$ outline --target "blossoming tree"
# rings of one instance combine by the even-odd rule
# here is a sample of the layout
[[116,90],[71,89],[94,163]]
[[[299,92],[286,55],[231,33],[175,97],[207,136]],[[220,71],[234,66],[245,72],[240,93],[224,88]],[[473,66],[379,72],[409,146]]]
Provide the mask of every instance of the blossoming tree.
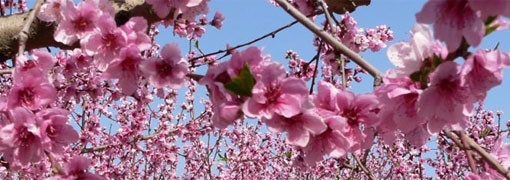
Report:
[[[38,0],[29,12],[25,0],[0,2],[0,178],[5,179],[332,179],[510,179],[510,145],[504,141],[509,137],[499,121],[503,112],[484,111],[483,104],[489,90],[503,82],[503,68],[510,66],[510,53],[499,50],[478,48],[483,38],[495,31],[504,31],[510,27],[510,0],[429,0],[416,15],[416,21],[408,41],[393,43],[387,47],[387,58],[395,67],[384,73],[358,54],[369,50],[376,52],[387,46],[394,37],[389,27],[382,25],[375,28],[360,28],[349,13],[370,4],[370,0],[269,0],[278,8],[292,16],[296,21],[252,41],[205,54],[197,44],[208,25],[220,29],[225,18],[219,10],[208,20],[210,0],[130,0],[120,1],[98,0]],[[262,48],[249,45],[279,32],[299,22],[316,35],[309,41],[315,46],[316,56],[310,61],[302,60],[296,52],[288,51],[285,56],[288,62],[282,63],[263,53]],[[189,50],[185,53],[177,43],[159,44],[154,41],[159,34],[158,26],[173,29],[174,35],[190,40]],[[361,80],[360,73],[373,76],[374,92],[362,94],[352,92],[351,87]],[[100,124],[105,118],[120,127],[116,133]],[[207,94],[207,98],[196,100],[196,93]],[[206,67],[206,73],[197,73],[197,67]],[[427,144],[435,144],[438,148],[433,153]],[[435,171],[435,175],[429,176],[425,171]]]

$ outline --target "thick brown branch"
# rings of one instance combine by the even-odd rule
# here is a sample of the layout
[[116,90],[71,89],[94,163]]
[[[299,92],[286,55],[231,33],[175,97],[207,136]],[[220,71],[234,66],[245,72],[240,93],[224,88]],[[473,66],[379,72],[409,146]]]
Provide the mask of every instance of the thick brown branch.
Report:
[[315,23],[309,19],[298,10],[285,0],[275,0],[282,8],[315,34],[332,46],[334,50],[339,52],[343,54],[348,58],[353,60],[357,64],[364,69],[377,80],[379,78],[383,76],[382,72],[380,72],[377,68],[361,57],[361,56],[344,45],[335,38],[319,27]]
[[[28,34],[30,31],[32,25],[41,6],[44,2],[43,0],[37,0],[32,11],[30,11],[28,16],[24,23],[24,25],[22,29],[19,33],[17,37],[19,41],[18,42],[19,46],[18,51],[18,56],[20,56],[24,53],[26,45],[26,43],[28,39]],[[17,63],[13,63],[14,65]]]
[[[5,17],[0,17],[0,62],[3,62],[13,57],[18,52],[19,42],[16,37],[23,30],[25,19],[27,19],[31,11],[22,14],[18,14]],[[63,49],[70,49],[80,47],[78,42],[72,45],[66,45],[54,40],[53,36],[57,26],[55,23],[43,22],[36,18],[35,17],[30,29],[26,34],[28,36],[25,50],[29,50],[39,48],[51,46]],[[152,24],[161,20],[153,11],[151,5],[147,4],[144,0],[127,0],[123,1],[111,0],[115,9],[115,19],[119,27],[132,17],[139,16],[143,16],[148,22],[148,24]],[[162,19],[173,19],[174,15],[173,10],[167,17]]]

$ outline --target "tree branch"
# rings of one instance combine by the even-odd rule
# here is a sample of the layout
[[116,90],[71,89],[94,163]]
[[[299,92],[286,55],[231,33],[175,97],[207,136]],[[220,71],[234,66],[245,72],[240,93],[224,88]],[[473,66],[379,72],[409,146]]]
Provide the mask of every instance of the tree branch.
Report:
[[[499,163],[497,159],[495,159],[492,155],[488,153],[481,147],[472,139],[467,136],[465,136],[465,141],[467,145],[468,146],[464,148],[468,148],[473,150],[477,152],[489,165],[507,179],[510,179],[510,173]],[[457,139],[450,130],[446,129],[444,131],[447,136],[451,139]],[[455,141],[457,143],[458,141],[459,140]]]
[[[299,22],[296,20],[271,32],[253,40],[236,46],[222,50],[219,50],[215,52],[210,53],[200,56],[189,59],[189,62],[192,62],[198,59],[214,55],[222,53],[228,53],[233,50],[236,49],[252,44],[266,38],[270,36],[274,38],[275,35],[279,32],[292,26],[297,23]],[[205,64],[201,64],[194,67],[197,67]]]
[[[28,19],[33,10],[28,12],[4,17],[0,17],[0,63],[9,59],[19,52],[19,42],[16,37],[23,30],[25,19]],[[143,0],[128,0],[122,1],[114,0],[110,0],[115,10],[115,20],[118,26],[122,25],[132,17],[139,16],[144,17],[147,21],[149,25],[164,19],[173,19],[174,15],[173,10],[166,18],[160,18],[153,12],[152,7]],[[31,28],[26,32],[28,42],[23,50],[28,50],[51,46],[63,49],[71,49],[79,47],[79,41],[72,45],[66,45],[59,42],[55,41],[53,36],[57,26],[56,23],[42,21],[37,18],[34,18]]]
[[[17,37],[19,39],[18,43],[19,45],[18,52],[18,56],[24,55],[23,54],[25,50],[26,44],[26,43],[28,39],[28,34],[35,19],[39,11],[41,6],[44,2],[44,0],[37,0],[32,11],[30,11],[28,16],[26,20],[22,30],[19,33]],[[13,65],[17,64],[15,63],[17,62],[13,62]]]
[[344,45],[335,38],[319,28],[315,23],[309,19],[298,10],[285,0],[275,0],[283,9],[310,30],[334,48],[334,50],[339,52],[343,54],[350,59],[351,59],[357,64],[364,69],[377,80],[379,78],[383,76],[383,73],[381,72],[374,66],[364,59],[359,55]]
[[376,179],[373,175],[363,164],[360,159],[357,155],[353,153],[354,159],[355,159],[357,163],[365,174],[372,180],[376,180]]

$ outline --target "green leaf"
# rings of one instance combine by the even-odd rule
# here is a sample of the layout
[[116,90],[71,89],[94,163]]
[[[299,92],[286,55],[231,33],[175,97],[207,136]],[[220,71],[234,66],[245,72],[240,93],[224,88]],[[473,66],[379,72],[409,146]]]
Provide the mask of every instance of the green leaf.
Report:
[[251,73],[249,65],[246,63],[238,76],[234,77],[230,83],[225,84],[225,88],[230,92],[237,95],[244,96],[251,96],[252,94],[252,90],[255,84],[255,80],[252,74]]
[[196,47],[194,48],[199,48],[199,42],[200,41],[196,40],[194,46]]
[[434,55],[433,58],[433,67],[438,67],[442,62],[443,61],[442,58],[436,55]]
[[422,72],[418,71],[413,73],[410,75],[410,77],[411,79],[416,82],[420,81],[421,77],[420,79],[421,73]]
[[499,26],[500,25],[496,25],[489,27],[490,26],[486,26],[486,30],[485,35],[486,36],[495,31]]
[[285,152],[285,156],[288,158],[291,158],[292,154],[291,152]]
[[487,18],[484,23],[487,27],[489,25],[496,20],[497,16],[491,16]]
[[221,161],[227,162],[228,160],[226,152],[224,156],[223,156],[220,154],[218,154],[219,158],[220,162]]

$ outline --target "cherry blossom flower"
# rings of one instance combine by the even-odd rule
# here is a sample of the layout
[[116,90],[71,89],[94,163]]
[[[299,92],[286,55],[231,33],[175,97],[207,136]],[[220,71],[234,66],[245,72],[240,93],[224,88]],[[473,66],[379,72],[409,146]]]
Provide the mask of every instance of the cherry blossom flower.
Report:
[[355,95],[353,92],[345,90],[339,90],[336,96],[336,105],[338,109],[335,110],[335,113],[340,116],[344,117],[346,121],[346,125],[342,131],[343,134],[351,140],[353,147],[349,150],[352,152],[365,147],[370,144],[371,145],[374,137],[373,130],[380,122],[378,115],[379,110],[377,98],[372,94],[365,94]]
[[428,24],[434,24],[434,34],[436,38],[446,43],[449,52],[454,51],[460,46],[463,36],[469,44],[475,47],[479,45],[485,33],[484,19],[483,21],[479,16],[476,11],[469,6],[470,0],[429,0],[424,6],[421,11],[416,14],[417,22]]
[[482,101],[484,100],[487,93],[490,89],[502,83],[503,77],[502,63],[503,55],[499,50],[490,51],[484,50],[479,50],[467,59],[466,60],[462,67],[460,75],[462,76],[461,82],[463,86],[469,87],[472,95],[477,97],[477,100]]
[[423,62],[426,58],[430,58],[434,55],[445,58],[447,54],[447,50],[441,45],[439,41],[434,41],[433,39],[432,32],[428,25],[422,24],[415,24],[411,32],[411,42],[401,42],[394,44],[389,47],[387,51],[387,55],[391,63],[393,63],[396,67],[395,75],[398,77],[408,76],[415,72],[419,71],[421,67]]
[[286,139],[289,144],[304,147],[308,144],[309,140],[312,135],[317,135],[325,131],[327,127],[320,116],[315,113],[313,106],[310,101],[305,101],[303,107],[302,113],[289,118],[279,115],[275,115],[270,119],[262,119],[267,125],[269,129],[274,132],[278,132],[287,131]]
[[70,112],[66,110],[58,108],[52,108],[48,109],[45,109],[36,113],[36,118],[37,123],[40,128],[42,136],[42,142],[45,149],[56,154],[62,153],[65,146],[69,144],[77,141],[79,137],[77,132],[75,131],[73,127],[67,124]]
[[35,76],[31,74],[25,73],[20,73],[15,80],[14,85],[8,96],[8,107],[11,108],[22,106],[28,108],[32,110],[37,110],[55,101],[56,95],[56,91],[52,84],[49,83],[47,79],[43,76]]
[[395,78],[390,77],[391,71],[385,76],[383,85],[375,90],[375,94],[381,104],[379,115],[382,121],[377,128],[380,136],[382,137],[386,144],[392,144],[396,138],[397,133],[396,132],[397,129],[404,133],[408,142],[418,147],[424,144],[430,135],[426,130],[426,126],[427,119],[419,115],[416,105],[418,99],[422,91],[417,84],[418,83],[412,81],[409,77]]
[[61,12],[63,7],[67,6],[68,4],[73,5],[73,2],[68,0],[47,0],[40,8],[40,10],[37,16],[40,20],[48,22],[52,22],[55,21],[60,22],[63,17],[62,16]]
[[56,30],[54,35],[56,41],[61,42],[65,44],[73,44],[76,40],[84,38],[95,30],[96,26],[96,22],[100,14],[95,3],[91,1],[82,1],[77,7],[73,5],[66,5],[62,11],[62,16],[64,17],[61,22],[58,26]]
[[88,172],[88,169],[91,164],[91,162],[88,158],[81,156],[75,156],[74,158],[70,160],[70,162],[65,164],[63,168],[64,172],[64,174],[57,175],[46,179],[49,180],[66,180],[74,179],[95,180],[104,180],[106,179],[98,175]]
[[161,18],[164,18],[168,16],[172,8],[175,8],[175,11],[178,13],[182,12],[185,8],[197,6],[204,0],[148,0],[147,3],[151,5],[156,14]]
[[39,128],[36,124],[34,114],[27,109],[21,107],[17,107],[10,110],[10,123],[0,128],[0,136],[2,137],[0,141],[0,151],[3,152],[3,157],[15,166],[22,166],[26,165],[31,162],[35,162],[39,161],[43,153],[41,138],[41,133]]
[[[47,77],[48,74],[51,68],[55,65],[56,61],[47,51],[38,49],[33,51],[32,55],[34,59],[35,60],[28,60],[28,59],[23,63],[16,67],[14,75],[16,80],[17,79],[23,79],[25,75],[29,74],[35,77]],[[23,56],[22,57],[26,59],[26,58],[27,57]]]
[[152,57],[145,61],[141,63],[140,68],[143,73],[149,78],[149,82],[156,88],[161,88],[168,87],[174,89],[179,89],[183,84],[188,73],[188,63],[182,58],[179,46],[175,43],[164,45],[164,47],[161,50],[160,57]]
[[104,70],[108,67],[107,66],[117,55],[120,49],[126,46],[127,42],[127,35],[117,27],[113,17],[107,14],[103,14],[96,23],[99,30],[98,32],[90,35],[84,40],[80,42],[85,52],[90,56],[95,56],[96,61],[99,66],[99,69]]
[[495,0],[487,1],[471,0],[467,0],[469,1],[469,5],[473,10],[481,12],[480,13],[482,18],[486,18],[490,16],[495,16],[502,15],[508,17],[510,17],[510,2],[505,0]]
[[147,21],[147,20],[141,17],[133,17],[123,25],[120,28],[127,36],[128,43],[132,44],[136,44],[140,51],[144,51],[150,49],[152,45],[152,43],[150,37],[146,34],[148,26]]
[[450,60],[439,65],[437,69],[430,75],[430,84],[428,88],[426,88],[420,96],[417,103],[419,114],[430,117],[428,124],[428,128],[429,132],[434,134],[440,132],[445,127],[458,130],[463,129],[466,125],[466,116],[470,115],[473,110],[474,97],[470,93],[468,88],[461,85],[460,68],[458,64]]
[[120,50],[120,57],[116,59],[108,66],[107,70],[103,73],[103,77],[107,79],[118,79],[118,86],[120,87],[123,94],[130,95],[134,93],[137,90],[138,86],[137,84],[139,76],[139,65],[142,60],[139,49],[137,48],[135,44],[130,44],[126,47]]
[[344,135],[343,131],[348,125],[346,124],[347,120],[341,116],[331,116],[325,119],[324,121],[328,127],[324,132],[318,135],[312,137],[309,141],[308,145],[302,149],[305,155],[304,158],[306,163],[312,165],[316,162],[322,160],[324,155],[328,155],[334,158],[339,158],[343,156],[347,153],[349,149],[352,145],[350,139]]
[[223,24],[223,22],[225,18],[221,12],[220,11],[216,11],[215,15],[214,16],[212,22],[211,20],[211,25],[215,27],[220,30]]
[[306,85],[303,80],[291,77],[285,78],[286,73],[284,67],[280,64],[275,62],[266,64],[260,79],[258,79],[252,90],[253,95],[243,105],[243,112],[250,117],[263,117],[268,119],[272,118],[274,113],[281,115],[285,117],[289,118],[298,114],[301,112],[301,105],[303,101],[302,99],[306,97],[308,93]]

